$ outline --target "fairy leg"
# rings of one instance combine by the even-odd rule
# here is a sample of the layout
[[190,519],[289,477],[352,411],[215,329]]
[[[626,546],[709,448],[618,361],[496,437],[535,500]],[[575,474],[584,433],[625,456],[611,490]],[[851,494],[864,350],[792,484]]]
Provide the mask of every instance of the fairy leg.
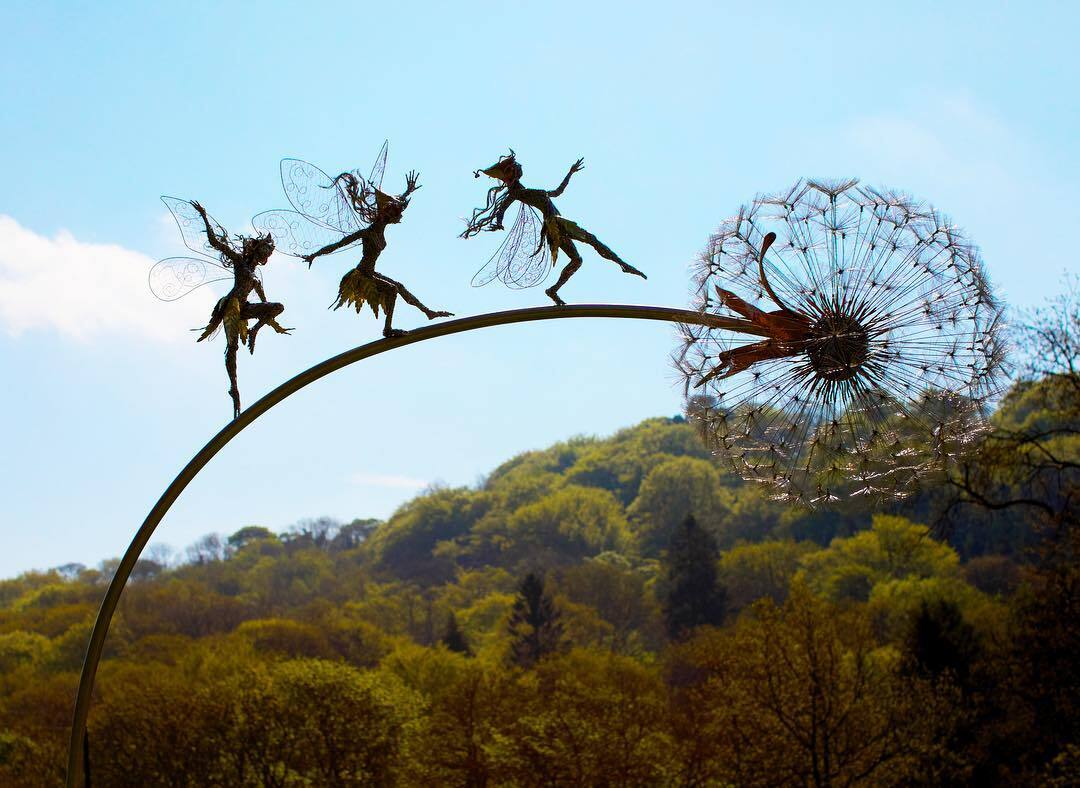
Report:
[[385,315],[383,334],[385,338],[389,338],[402,336],[408,333],[406,330],[392,328],[391,324],[396,300],[396,293],[387,298],[383,303]]
[[558,305],[565,305],[564,301],[558,296],[557,292],[582,265],[582,257],[574,244],[569,238],[564,236],[561,240],[559,246],[567,255],[570,259],[561,272],[557,282],[544,292]]
[[228,392],[233,402],[234,418],[238,417],[241,411],[240,396],[237,380],[237,361],[238,341],[230,337],[227,342],[225,353],[225,362],[227,371],[230,381],[230,388]]
[[438,311],[429,309],[401,283],[391,278],[381,274],[377,274],[378,277],[391,284],[396,288],[398,294],[409,304],[423,312],[429,320],[439,317],[447,317],[452,316],[452,313],[445,311]]
[[721,352],[717,357],[716,366],[695,385],[696,389],[714,378],[723,379],[733,376],[760,362],[784,357],[790,354],[785,349],[779,346],[772,340],[766,340]]
[[275,320],[284,310],[284,305],[276,302],[246,303],[242,311],[242,318],[247,319],[253,319],[258,320],[248,333],[248,346],[250,354],[254,352],[255,341],[257,333],[261,327],[269,324],[276,332],[286,334],[292,330],[284,328]]
[[749,303],[730,291],[717,287],[715,289],[721,305],[752,321],[761,326],[765,313],[766,312]]
[[622,260],[615,252],[603,243],[593,234],[571,221],[563,219],[560,223],[564,233],[577,240],[590,245],[602,257],[618,264],[623,272],[639,276],[648,279],[644,273]]

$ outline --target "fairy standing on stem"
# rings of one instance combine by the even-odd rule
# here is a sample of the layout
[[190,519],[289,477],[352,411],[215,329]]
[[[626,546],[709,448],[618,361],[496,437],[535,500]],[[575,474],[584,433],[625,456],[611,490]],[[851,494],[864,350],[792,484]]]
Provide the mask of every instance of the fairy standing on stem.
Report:
[[[207,326],[200,329],[199,342],[214,336],[219,328],[224,328],[226,339],[225,361],[230,383],[229,394],[233,402],[234,419],[239,416],[241,408],[237,377],[237,352],[240,344],[246,344],[253,355],[257,332],[267,324],[280,334],[288,334],[292,329],[283,328],[276,319],[284,310],[282,303],[268,302],[258,271],[259,266],[265,265],[276,247],[270,235],[238,236],[232,242],[223,227],[208,215],[199,202],[162,197],[177,223],[186,246],[203,258],[178,257],[161,260],[150,269],[149,280],[152,292],[163,301],[176,300],[202,285],[232,277],[233,285],[229,292],[216,303]],[[259,302],[249,302],[252,291],[258,296]],[[253,327],[247,327],[250,320],[256,321]]]
[[556,283],[544,292],[558,305],[566,304],[558,295],[559,290],[582,265],[582,258],[574,242],[579,241],[593,247],[599,255],[618,264],[623,272],[647,278],[645,274],[628,264],[594,235],[560,214],[551,198],[561,196],[574,173],[583,169],[583,158],[574,163],[558,187],[551,191],[527,188],[521,182],[523,170],[511,148],[509,155],[500,157],[495,165],[473,172],[476,178],[482,173],[501,182],[489,190],[485,207],[475,210],[461,237],[468,238],[483,231],[502,230],[505,213],[515,200],[521,204],[519,214],[504,243],[483,268],[473,278],[473,286],[482,286],[497,278],[512,288],[530,287],[543,281],[549,270],[548,255],[553,267],[561,249],[569,258]]
[[333,309],[351,305],[359,314],[366,302],[377,318],[381,307],[385,314],[384,337],[400,336],[407,332],[391,326],[397,296],[425,314],[428,319],[451,316],[450,312],[429,309],[401,283],[375,270],[377,260],[386,247],[385,229],[388,225],[400,223],[412,193],[419,189],[417,172],[411,171],[406,175],[406,191],[395,197],[380,189],[389,146],[384,143],[369,176],[365,178],[356,171],[346,171],[333,178],[314,165],[297,159],[286,159],[281,162],[282,183],[287,197],[296,210],[274,210],[259,214],[253,220],[254,225],[271,233],[277,241],[279,250],[311,263],[318,257],[362,244],[362,255],[359,264],[342,278]]

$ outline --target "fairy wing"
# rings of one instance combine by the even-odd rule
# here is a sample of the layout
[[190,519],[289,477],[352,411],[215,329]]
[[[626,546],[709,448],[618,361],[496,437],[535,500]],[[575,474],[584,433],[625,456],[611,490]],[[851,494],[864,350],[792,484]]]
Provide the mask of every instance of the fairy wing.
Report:
[[541,234],[541,221],[533,208],[522,204],[515,222],[504,241],[489,260],[474,276],[470,284],[475,287],[481,287],[498,278],[511,288],[522,289],[534,286],[542,281],[548,273],[549,252]]
[[[220,254],[209,242],[203,218],[189,201],[169,196],[161,196],[162,200],[172,215],[181,233],[185,246],[192,251],[217,259]],[[227,240],[228,236],[226,231],[213,217],[207,217],[211,227],[218,236]]]
[[162,301],[174,301],[188,294],[200,286],[214,282],[232,279],[232,273],[227,269],[207,259],[188,257],[172,257],[161,260],[151,267],[148,277],[149,285],[153,294]]
[[381,189],[383,177],[385,171],[388,153],[388,140],[385,140],[381,147],[369,176],[367,180],[368,184],[377,189]]
[[385,140],[378,153],[374,164],[370,172],[366,177],[359,169],[354,169],[350,173],[361,186],[360,194],[364,204],[363,214],[370,217],[376,216],[378,210],[378,206],[375,192],[381,188],[386,166],[388,151],[388,140]]
[[510,288],[521,289],[533,287],[543,282],[551,269],[549,247],[541,232],[542,220],[535,210],[528,206],[522,205],[518,222],[522,223],[522,228],[520,245],[516,253],[507,258],[504,281]]
[[283,159],[280,164],[281,180],[287,199],[298,212],[308,219],[324,227],[346,235],[361,229],[363,225],[343,188],[333,179],[315,165],[299,159]]
[[[260,213],[252,219],[253,226],[260,232],[267,232],[273,237],[276,250],[290,256],[301,257],[311,254],[342,238],[341,232],[312,222],[303,214],[289,210],[272,210]],[[340,248],[351,248],[361,239]]]

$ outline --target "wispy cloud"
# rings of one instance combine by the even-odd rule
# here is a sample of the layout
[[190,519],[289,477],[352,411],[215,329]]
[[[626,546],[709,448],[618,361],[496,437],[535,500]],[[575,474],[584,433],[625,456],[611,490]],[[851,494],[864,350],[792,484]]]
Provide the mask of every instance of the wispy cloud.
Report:
[[349,477],[350,483],[359,486],[401,489],[420,489],[429,485],[427,481],[399,475],[387,475],[356,472]]
[[77,341],[90,341],[100,336],[122,334],[156,342],[191,341],[190,329],[205,322],[216,295],[206,288],[172,304],[156,300],[147,287],[147,273],[156,260],[118,245],[80,242],[65,230],[50,239],[21,226],[14,218],[0,214],[0,329],[15,337],[33,330],[51,330]]
[[849,154],[866,160],[880,170],[903,180],[912,178],[971,190],[968,202],[980,195],[1001,205],[1001,200],[1022,202],[1046,186],[1035,182],[1052,174],[1050,166],[1020,134],[997,115],[966,96],[925,95],[917,106],[907,106],[905,110],[853,118],[845,130]]

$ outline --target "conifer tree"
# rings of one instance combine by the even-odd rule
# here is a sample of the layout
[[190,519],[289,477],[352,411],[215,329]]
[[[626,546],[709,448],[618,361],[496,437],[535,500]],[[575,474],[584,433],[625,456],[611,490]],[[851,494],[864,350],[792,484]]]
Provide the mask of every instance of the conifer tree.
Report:
[[954,603],[944,600],[936,600],[932,603],[923,601],[918,611],[912,616],[904,640],[904,666],[908,673],[936,679],[947,673],[963,688],[967,689],[970,672],[980,650],[976,633],[972,625],[965,621],[960,610]]
[[559,612],[552,599],[545,591],[543,578],[530,571],[522,581],[511,614],[508,627],[511,637],[510,659],[516,665],[527,668],[533,666],[544,657],[558,651],[562,645],[563,627]]
[[448,618],[446,628],[439,641],[451,651],[469,656],[471,656],[471,650],[467,640],[460,628],[455,614],[451,612]]
[[693,516],[689,514],[672,534],[666,557],[667,571],[667,591],[663,606],[666,627],[669,637],[674,640],[683,639],[693,628],[703,625],[722,625],[726,607],[726,593],[717,576],[718,547],[714,537],[697,523]]

